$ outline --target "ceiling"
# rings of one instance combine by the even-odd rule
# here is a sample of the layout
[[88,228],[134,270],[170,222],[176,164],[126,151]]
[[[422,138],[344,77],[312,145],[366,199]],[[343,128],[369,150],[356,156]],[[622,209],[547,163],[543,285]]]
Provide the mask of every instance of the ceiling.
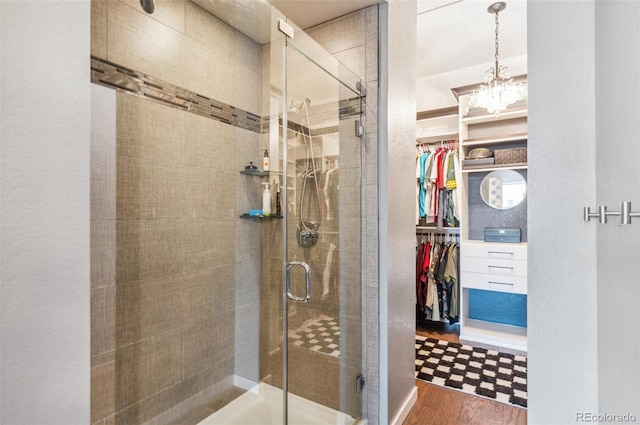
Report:
[[[495,26],[495,15],[487,12],[487,7],[494,2],[490,0],[466,0],[462,1],[418,0],[417,33],[417,77],[421,78],[492,62],[494,58]],[[499,13],[499,56],[501,60],[527,54],[527,25],[525,0],[509,0],[505,10]]]
[[313,26],[347,14],[374,4],[386,3],[386,0],[268,0],[271,4],[282,12],[302,29],[305,29]]
[[[492,62],[494,57],[495,15],[486,11],[492,0],[417,0],[417,79]],[[304,29],[356,10],[378,3],[384,3],[386,0],[268,0],[300,27]],[[499,14],[500,29],[499,33],[500,59],[525,55],[527,51],[526,0],[508,0],[506,9]]]
[[[495,16],[487,12],[487,8],[494,0],[417,0],[417,78],[419,79],[492,62],[494,56]],[[260,43],[268,42],[270,35],[268,16],[269,2],[298,26],[304,29],[374,4],[383,3],[387,0],[267,0],[203,0],[191,0],[201,6]],[[500,24],[499,38],[500,60],[526,55],[527,49],[526,34],[527,30],[526,9],[526,0],[507,0],[507,8],[499,14]]]

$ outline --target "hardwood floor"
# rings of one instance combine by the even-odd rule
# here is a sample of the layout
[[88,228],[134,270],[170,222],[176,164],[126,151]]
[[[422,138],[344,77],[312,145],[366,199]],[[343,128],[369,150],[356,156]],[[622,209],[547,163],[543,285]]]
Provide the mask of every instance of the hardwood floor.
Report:
[[[526,410],[501,403],[463,393],[416,380],[416,384],[418,388],[418,399],[402,425],[527,425],[527,420]],[[454,342],[459,342],[458,332],[458,325],[449,325],[425,322],[419,325],[416,334]]]

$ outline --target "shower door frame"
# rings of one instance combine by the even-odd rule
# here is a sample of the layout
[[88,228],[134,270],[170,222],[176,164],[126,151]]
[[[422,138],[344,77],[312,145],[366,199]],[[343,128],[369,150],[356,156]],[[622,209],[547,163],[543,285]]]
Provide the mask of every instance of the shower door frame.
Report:
[[[363,80],[359,79],[355,89],[343,81],[310,57],[289,41],[294,37],[280,29],[280,18],[277,22],[280,31],[285,35],[282,47],[282,62],[283,70],[281,111],[283,128],[281,142],[282,157],[283,165],[282,170],[283,174],[284,190],[281,197],[283,207],[282,250],[282,327],[283,331],[282,356],[283,425],[288,425],[289,415],[289,374],[288,370],[289,362],[288,344],[289,322],[289,301],[307,303],[311,295],[310,269],[306,263],[289,260],[289,231],[288,186],[287,182],[288,176],[288,108],[288,61],[289,49],[295,50],[328,75],[358,96],[360,103],[360,118],[356,123],[355,134],[360,139],[364,137],[362,125],[363,103],[366,90]],[[306,293],[304,297],[298,297],[292,294],[290,288],[290,278],[289,271],[292,266],[300,266],[305,270],[306,278]],[[360,162],[360,177],[362,180],[362,156]],[[360,374],[359,385],[364,385],[364,381]],[[362,248],[362,238],[360,234],[360,251]],[[287,17],[282,19],[287,26]],[[362,321],[362,314],[360,310],[360,318]],[[360,210],[362,205],[360,199]]]

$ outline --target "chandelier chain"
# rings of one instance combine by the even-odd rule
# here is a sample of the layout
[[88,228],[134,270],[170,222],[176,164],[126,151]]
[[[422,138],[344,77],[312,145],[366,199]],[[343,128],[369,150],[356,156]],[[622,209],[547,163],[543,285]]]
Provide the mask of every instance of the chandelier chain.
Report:
[[498,12],[496,12],[495,15],[495,58],[496,64],[498,63],[499,49],[499,43],[498,39],[499,27]]

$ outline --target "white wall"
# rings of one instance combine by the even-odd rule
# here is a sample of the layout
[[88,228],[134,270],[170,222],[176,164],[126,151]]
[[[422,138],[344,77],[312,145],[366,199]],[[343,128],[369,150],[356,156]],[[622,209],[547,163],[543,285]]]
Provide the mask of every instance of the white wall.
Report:
[[406,52],[416,52],[416,1],[394,0],[380,6],[380,142],[379,146],[380,234],[380,322],[381,352],[380,413],[381,423],[401,423],[416,394],[414,377],[415,349],[415,292],[413,285],[415,278],[414,264],[415,246],[414,207],[398,208],[393,206],[414,206],[415,131],[416,56]]
[[2,262],[0,290],[1,296],[1,424],[85,424],[89,423],[89,163],[90,115],[89,40],[90,5],[88,1],[43,2],[23,1],[3,1],[1,7],[1,139],[2,147],[1,170],[2,192],[1,254]]
[[528,390],[529,396],[528,423],[535,424],[576,423],[576,412],[598,412],[598,399],[596,226],[582,220],[582,206],[595,205],[596,199],[595,98],[594,1],[550,1],[528,0],[528,80],[529,84],[528,205],[528,310],[529,336]]
[[[640,210],[640,174],[638,166],[640,159],[640,74],[640,1],[598,1],[596,5],[595,33],[596,75],[597,205],[606,205],[611,211],[619,210],[619,201],[631,201],[634,211]],[[638,281],[640,274],[640,220],[632,221],[631,225],[619,226],[617,217],[610,217],[609,224],[588,223],[597,229],[598,265],[598,365],[599,413],[620,414],[631,413],[640,419],[640,292]]]

